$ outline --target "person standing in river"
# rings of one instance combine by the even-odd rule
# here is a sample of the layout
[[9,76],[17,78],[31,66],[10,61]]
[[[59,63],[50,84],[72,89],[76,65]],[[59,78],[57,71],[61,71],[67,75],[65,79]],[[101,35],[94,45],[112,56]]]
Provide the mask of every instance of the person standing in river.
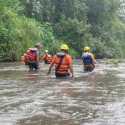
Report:
[[87,47],[84,47],[83,51],[84,51],[82,55],[82,59],[85,73],[86,72],[90,72],[94,70],[96,61],[93,54],[90,52],[90,47],[86,46]]
[[38,71],[39,69],[40,54],[40,49],[44,46],[40,43],[38,43],[33,47],[35,48],[29,48],[25,54],[25,57],[24,55],[22,61],[24,61],[25,65],[27,65],[29,67],[29,71]]
[[48,74],[50,74],[52,68],[55,64],[55,74],[56,78],[65,78],[70,77],[68,76],[74,77],[73,69],[72,62],[73,64],[72,58],[68,53],[69,48],[67,44],[62,44],[60,47],[60,52],[59,52],[54,56],[51,64],[49,68]]
[[[40,57],[40,51],[43,47],[42,43],[38,42],[40,43],[36,43],[35,45],[36,53],[36,61],[35,62],[31,64],[31,72],[33,68],[37,71],[38,71],[40,67],[39,66],[40,59],[41,55]],[[29,65],[29,67],[30,67],[30,66]]]
[[45,64],[51,64],[53,56],[47,51],[49,50],[45,50],[45,52],[43,56],[42,55],[42,60],[43,60]]

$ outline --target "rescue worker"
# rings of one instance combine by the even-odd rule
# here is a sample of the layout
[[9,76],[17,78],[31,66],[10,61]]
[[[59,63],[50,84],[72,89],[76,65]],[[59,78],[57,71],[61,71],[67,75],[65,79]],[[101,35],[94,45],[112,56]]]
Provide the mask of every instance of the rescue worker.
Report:
[[73,64],[72,58],[68,53],[69,48],[67,44],[62,44],[60,48],[60,52],[59,52],[54,56],[51,64],[49,68],[48,74],[50,74],[52,67],[55,66],[55,74],[56,78],[65,78],[70,77],[68,76],[74,77],[73,73],[73,69],[72,62]]
[[52,55],[48,53],[48,50],[45,50],[45,54],[43,55],[42,60],[43,60],[45,64],[51,64],[52,60]]
[[84,51],[82,55],[82,59],[84,67],[84,71],[86,72],[90,72],[94,70],[96,61],[93,54],[90,52],[90,47],[86,46],[83,51]]
[[23,56],[21,56],[21,62],[24,62],[24,64],[29,66],[29,71],[35,71],[33,70],[38,71],[39,67],[40,53],[40,49],[43,47],[41,43],[37,43],[35,46],[35,48],[29,48],[26,53],[25,52]]
[[42,43],[38,42],[40,43],[36,43],[35,45],[36,53],[36,58],[35,62],[32,63],[30,68],[30,64],[29,67],[31,70],[31,72],[34,67],[35,71],[38,71],[39,69],[40,55],[40,51],[43,47]]
[[29,48],[29,52],[27,54],[27,64],[29,67],[29,71],[35,71],[33,70],[37,71],[39,68],[38,61],[39,63],[39,58],[37,52],[37,48]]

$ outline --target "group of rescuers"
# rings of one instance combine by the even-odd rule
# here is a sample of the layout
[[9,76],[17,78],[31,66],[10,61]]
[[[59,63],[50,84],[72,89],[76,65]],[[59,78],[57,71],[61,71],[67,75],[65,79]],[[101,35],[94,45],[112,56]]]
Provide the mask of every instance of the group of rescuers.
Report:
[[[62,44],[60,47],[60,51],[58,52],[54,55],[49,54],[48,50],[45,50],[45,54],[42,56],[40,56],[40,51],[43,47],[41,43],[37,43],[34,48],[29,48],[26,52],[21,58],[21,61],[25,63],[29,68],[29,71],[38,71],[39,69],[39,63],[41,60],[45,62],[45,64],[49,64],[48,75],[51,73],[51,70],[54,65],[55,67],[55,74],[56,78],[74,77],[73,68],[73,61],[72,56],[68,53],[69,49],[69,48],[67,44]],[[87,47],[84,47],[82,56],[81,58],[83,63],[84,69],[85,72],[89,72],[93,71],[95,67],[96,61],[93,54],[91,52],[90,47],[86,46]]]

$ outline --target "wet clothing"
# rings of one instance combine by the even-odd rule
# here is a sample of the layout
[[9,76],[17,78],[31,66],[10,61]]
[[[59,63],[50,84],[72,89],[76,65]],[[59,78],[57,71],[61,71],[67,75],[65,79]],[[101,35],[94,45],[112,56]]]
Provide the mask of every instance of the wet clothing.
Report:
[[72,57],[69,55],[62,52],[59,53],[57,53],[54,57],[52,61],[52,64],[56,65],[55,66],[55,73],[56,77],[65,77],[70,75],[70,70],[69,72],[70,66],[72,63]]
[[29,69],[30,71],[34,71],[33,70],[37,71],[39,68],[39,66],[37,62],[30,62],[28,63]]
[[47,53],[48,54],[45,54],[42,58],[43,61],[44,59],[45,64],[50,64],[52,61],[52,55],[51,55]]
[[69,73],[67,74],[63,74],[55,73],[56,78],[69,78],[70,74]]
[[86,72],[90,72],[94,70],[95,66],[96,65],[91,65],[93,64],[89,65],[84,65],[84,71]]
[[37,60],[37,52],[35,51],[30,50],[29,54],[28,52],[27,55],[27,61],[30,62],[36,62]]
[[25,65],[28,65],[30,71],[36,70],[35,71],[39,69],[39,52],[37,48],[33,48],[31,49],[26,53],[25,58]]
[[83,52],[82,59],[84,66],[84,71],[88,71],[86,72],[90,71],[90,73],[93,69],[94,71],[95,65],[95,59],[93,54],[89,52],[85,52],[84,54]]
[[38,49],[36,47],[36,58],[35,56],[34,61],[30,62],[29,65],[30,70],[35,70],[36,72],[39,68],[39,61],[40,53]]

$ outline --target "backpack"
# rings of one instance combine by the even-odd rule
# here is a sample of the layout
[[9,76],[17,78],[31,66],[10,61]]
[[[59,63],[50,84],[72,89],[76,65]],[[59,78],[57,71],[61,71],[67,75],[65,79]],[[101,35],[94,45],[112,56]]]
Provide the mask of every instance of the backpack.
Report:
[[85,65],[89,65],[93,64],[93,62],[92,58],[90,54],[83,54],[82,59],[82,60],[84,64]]
[[37,60],[37,51],[35,50],[30,50],[27,54],[27,56],[26,57],[28,62],[32,62]]

